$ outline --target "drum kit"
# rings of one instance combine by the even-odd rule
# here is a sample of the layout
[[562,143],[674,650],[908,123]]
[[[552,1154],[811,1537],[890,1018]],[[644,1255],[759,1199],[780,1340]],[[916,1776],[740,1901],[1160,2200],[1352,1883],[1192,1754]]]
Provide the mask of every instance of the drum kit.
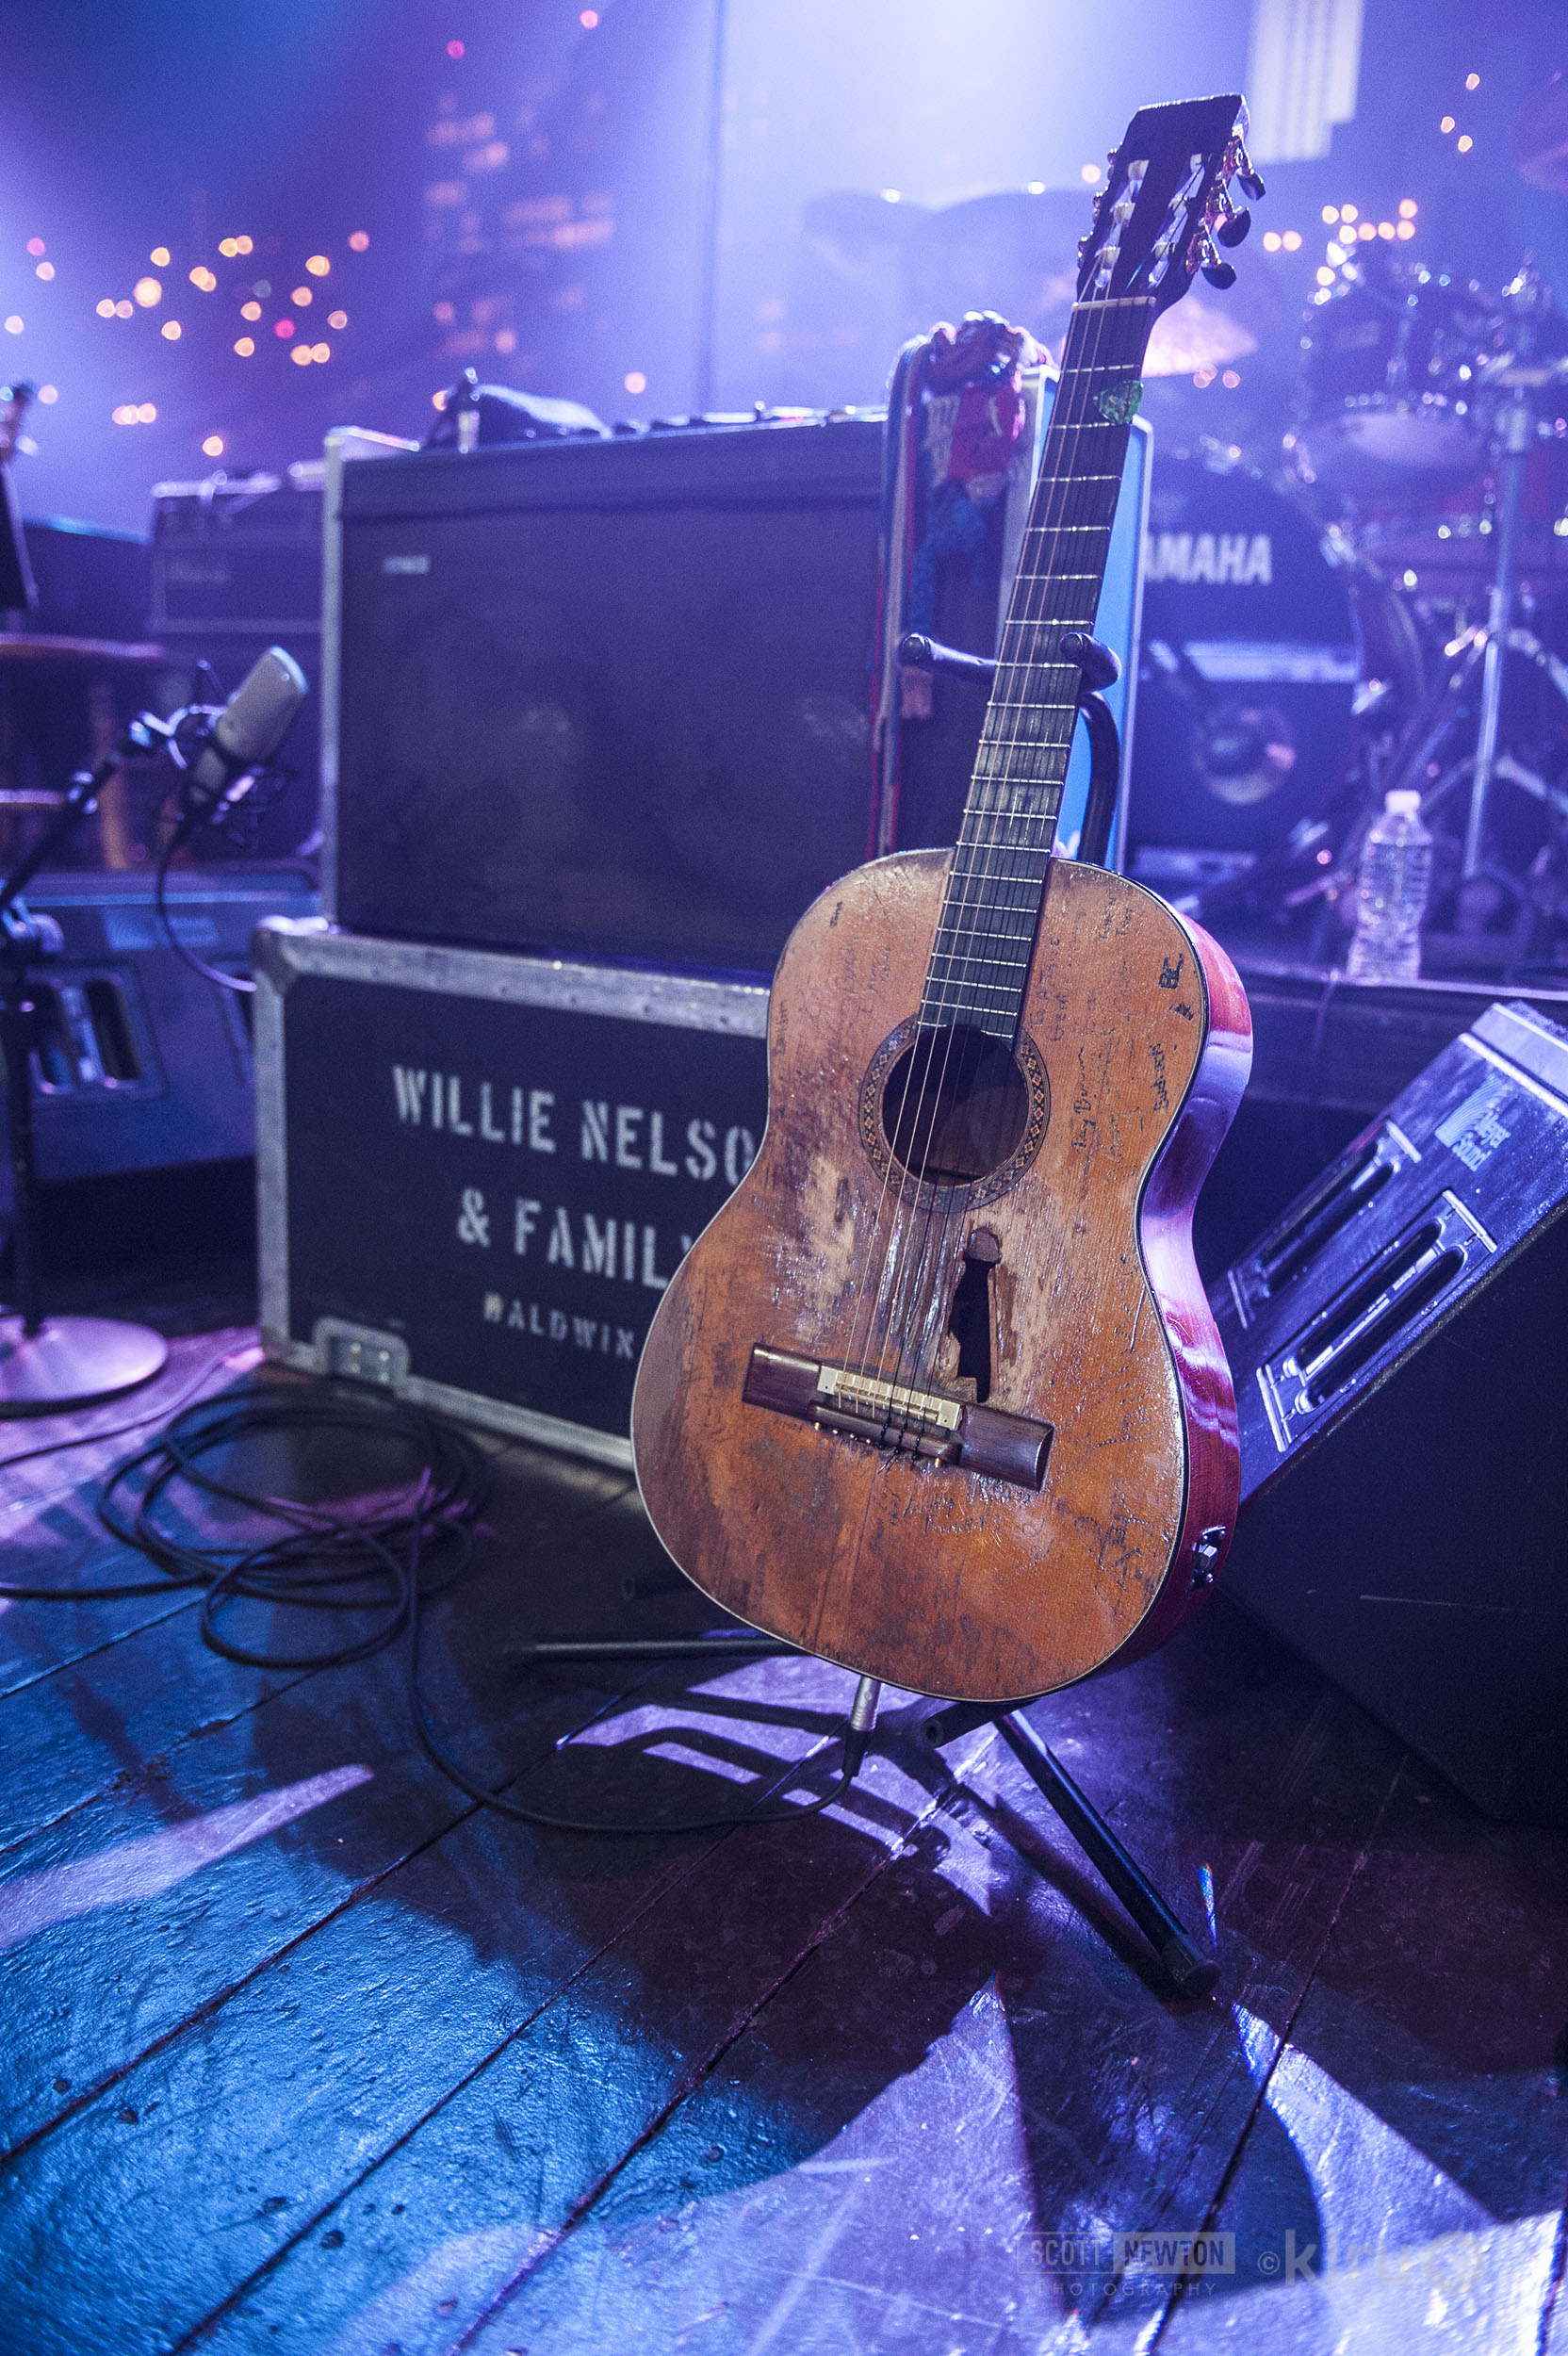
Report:
[[1301,847],[1325,870],[1306,890],[1287,886],[1281,905],[1344,901],[1364,828],[1389,788],[1414,788],[1439,841],[1438,898],[1428,943],[1428,967],[1494,971],[1553,959],[1558,924],[1568,921],[1568,663],[1550,642],[1553,599],[1568,587],[1568,322],[1528,266],[1498,296],[1375,246],[1307,311],[1295,425],[1285,440],[1287,483],[1321,524],[1325,553],[1378,580],[1411,619],[1402,642],[1418,649],[1417,678],[1390,682],[1368,668],[1359,682],[1350,767],[1357,788],[1347,818],[1343,788],[1328,860],[1318,841]]
[[[1568,320],[1527,262],[1499,294],[1416,260],[1386,232],[1346,252],[1335,282],[1315,291],[1304,315],[1292,417],[1277,461],[1245,467],[1238,448],[1157,466],[1145,606],[1145,676],[1153,690],[1141,710],[1134,790],[1134,870],[1207,917],[1252,915],[1305,937],[1319,962],[1339,962],[1362,841],[1388,789],[1416,789],[1436,839],[1435,888],[1423,951],[1425,972],[1568,975]],[[1568,84],[1559,77],[1515,125],[1514,164],[1534,184],[1568,195]],[[1281,556],[1266,593],[1221,592],[1225,567],[1199,565],[1203,528],[1263,536]],[[1247,757],[1264,740],[1269,761]]]
[[[1199,289],[1156,330],[1144,370],[1168,386],[1157,420],[1130,808],[1131,871],[1191,911],[1229,926],[1260,922],[1285,953],[1341,962],[1363,836],[1390,787],[1416,788],[1437,848],[1423,970],[1530,977],[1568,972],[1568,320],[1527,264],[1499,294],[1416,259],[1407,239],[1358,241],[1306,306],[1291,414],[1249,449],[1188,434],[1183,378],[1206,385],[1239,363],[1262,372],[1288,325],[1276,274],[1254,268],[1220,295]],[[905,325],[983,306],[997,309],[1054,348],[1071,302],[1079,199],[1035,188],[969,199],[939,210],[858,194],[825,195],[808,208],[807,236],[840,272],[881,283]],[[1558,76],[1515,121],[1511,161],[1533,185],[1568,196],[1568,77]]]

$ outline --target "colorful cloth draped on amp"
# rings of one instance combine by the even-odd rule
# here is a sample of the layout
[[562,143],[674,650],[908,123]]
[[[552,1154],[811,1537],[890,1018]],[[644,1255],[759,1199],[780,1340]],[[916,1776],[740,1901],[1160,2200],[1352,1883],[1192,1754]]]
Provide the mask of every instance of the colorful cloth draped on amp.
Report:
[[987,541],[988,515],[1005,491],[1014,452],[1027,417],[1021,372],[1042,357],[1031,335],[992,313],[969,313],[956,329],[944,321],[905,347],[895,366],[890,388],[882,512],[874,728],[877,777],[870,849],[874,857],[897,843],[902,723],[931,714],[930,675],[899,668],[897,649],[906,632],[935,630],[938,570],[945,562],[979,561]]

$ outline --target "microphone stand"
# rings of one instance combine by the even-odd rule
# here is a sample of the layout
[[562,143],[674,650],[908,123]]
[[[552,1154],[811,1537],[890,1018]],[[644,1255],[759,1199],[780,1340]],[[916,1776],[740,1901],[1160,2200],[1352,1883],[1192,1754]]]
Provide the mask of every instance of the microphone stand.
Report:
[[155,752],[168,732],[164,724],[142,714],[92,770],[78,772],[33,846],[0,887],[0,1052],[4,1059],[13,1192],[13,1252],[17,1313],[0,1318],[0,1416],[57,1413],[109,1398],[145,1383],[158,1372],[169,1355],[166,1339],[146,1326],[90,1317],[44,1317],[32,1099],[32,1056],[40,1025],[28,970],[50,950],[43,924],[29,913],[21,894],[61,846],[123,760]]

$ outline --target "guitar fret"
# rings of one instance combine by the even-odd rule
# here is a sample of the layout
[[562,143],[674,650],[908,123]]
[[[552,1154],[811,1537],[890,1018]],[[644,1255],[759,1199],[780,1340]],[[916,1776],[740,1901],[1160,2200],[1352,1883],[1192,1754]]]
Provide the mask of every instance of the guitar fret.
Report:
[[[993,938],[1001,940],[1019,936],[1019,920],[1025,920],[1031,932],[1037,914],[1040,877],[1012,878],[1014,892],[1006,901],[989,900],[967,906],[956,903],[939,923],[937,940],[950,943]],[[987,926],[974,922],[983,915],[994,920]]]
[[973,975],[976,986],[998,991],[1007,986],[1002,982],[984,981],[981,977],[984,971],[1016,976],[1026,971],[1033,953],[1034,928],[1027,937],[989,945],[1004,954],[970,957],[950,950],[934,957],[930,971],[934,980],[944,981],[950,986],[962,986],[966,976]]
[[[977,955],[964,959],[948,961],[991,967],[1009,973],[1017,973],[1018,960],[988,957]],[[953,978],[950,974],[946,979],[946,986],[953,986]]]
[[[987,841],[994,845],[998,838],[995,831],[998,826],[1037,826],[1045,825],[1055,816],[1058,804],[1053,789],[1037,789],[1020,784],[1014,788],[1007,802],[978,809],[972,813],[977,822],[983,820],[990,822],[986,830]],[[960,834],[960,842],[969,842],[970,834],[967,823]]]
[[[1029,920],[1028,928],[1032,934],[1038,889],[1037,878],[1031,878],[1028,898],[1015,901],[1004,907],[995,902],[988,903],[988,911],[993,917],[1001,913],[1013,918],[1025,917]],[[1018,926],[1012,924],[993,924],[984,935],[976,933],[975,938],[1001,941],[1021,938]],[[956,924],[956,910],[938,931],[939,943],[945,936],[950,942],[969,938],[964,928]]]
[[1004,999],[1014,994],[1015,985],[1011,983],[989,983],[980,980],[963,984],[965,990]]
[[[1008,912],[1014,918],[1026,918],[1028,923],[1021,927],[1017,924],[993,924],[983,931],[976,928],[972,935],[972,941],[1004,946],[1032,940],[1037,910],[1035,905],[1037,895],[1037,882],[1031,886],[1030,901],[1017,903]],[[961,944],[972,941],[972,936],[950,921],[938,934],[938,944],[943,944],[943,954],[950,956],[962,955]],[[993,906],[989,911],[993,916],[998,912]]]
[[999,791],[1006,795],[1005,799],[976,799],[971,814],[977,820],[986,819],[1006,824],[1040,822],[1055,814],[1056,802],[1053,797],[1060,781],[1051,781],[1043,786],[1018,778],[1002,778],[980,780],[978,792],[988,794]]
[[[1049,858],[1053,855],[1050,843],[1032,844],[1027,843],[1016,843],[1004,846],[1008,857]],[[961,851],[977,850],[988,857],[993,846],[985,844],[977,845],[961,842],[959,847]],[[970,874],[973,871],[955,867],[955,875]],[[1019,823],[1037,824],[1044,821],[1029,820]]]

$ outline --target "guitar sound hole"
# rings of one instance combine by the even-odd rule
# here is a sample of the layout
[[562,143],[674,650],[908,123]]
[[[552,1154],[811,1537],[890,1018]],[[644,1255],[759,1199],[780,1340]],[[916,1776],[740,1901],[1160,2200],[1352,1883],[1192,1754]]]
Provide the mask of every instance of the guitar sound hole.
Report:
[[993,1170],[1016,1151],[1024,1134],[1030,1108],[1029,1089],[1011,1053],[1003,1043],[965,1025],[923,1029],[891,1067],[882,1092],[883,1131],[894,1158],[906,1170],[939,1184],[968,1183]]

